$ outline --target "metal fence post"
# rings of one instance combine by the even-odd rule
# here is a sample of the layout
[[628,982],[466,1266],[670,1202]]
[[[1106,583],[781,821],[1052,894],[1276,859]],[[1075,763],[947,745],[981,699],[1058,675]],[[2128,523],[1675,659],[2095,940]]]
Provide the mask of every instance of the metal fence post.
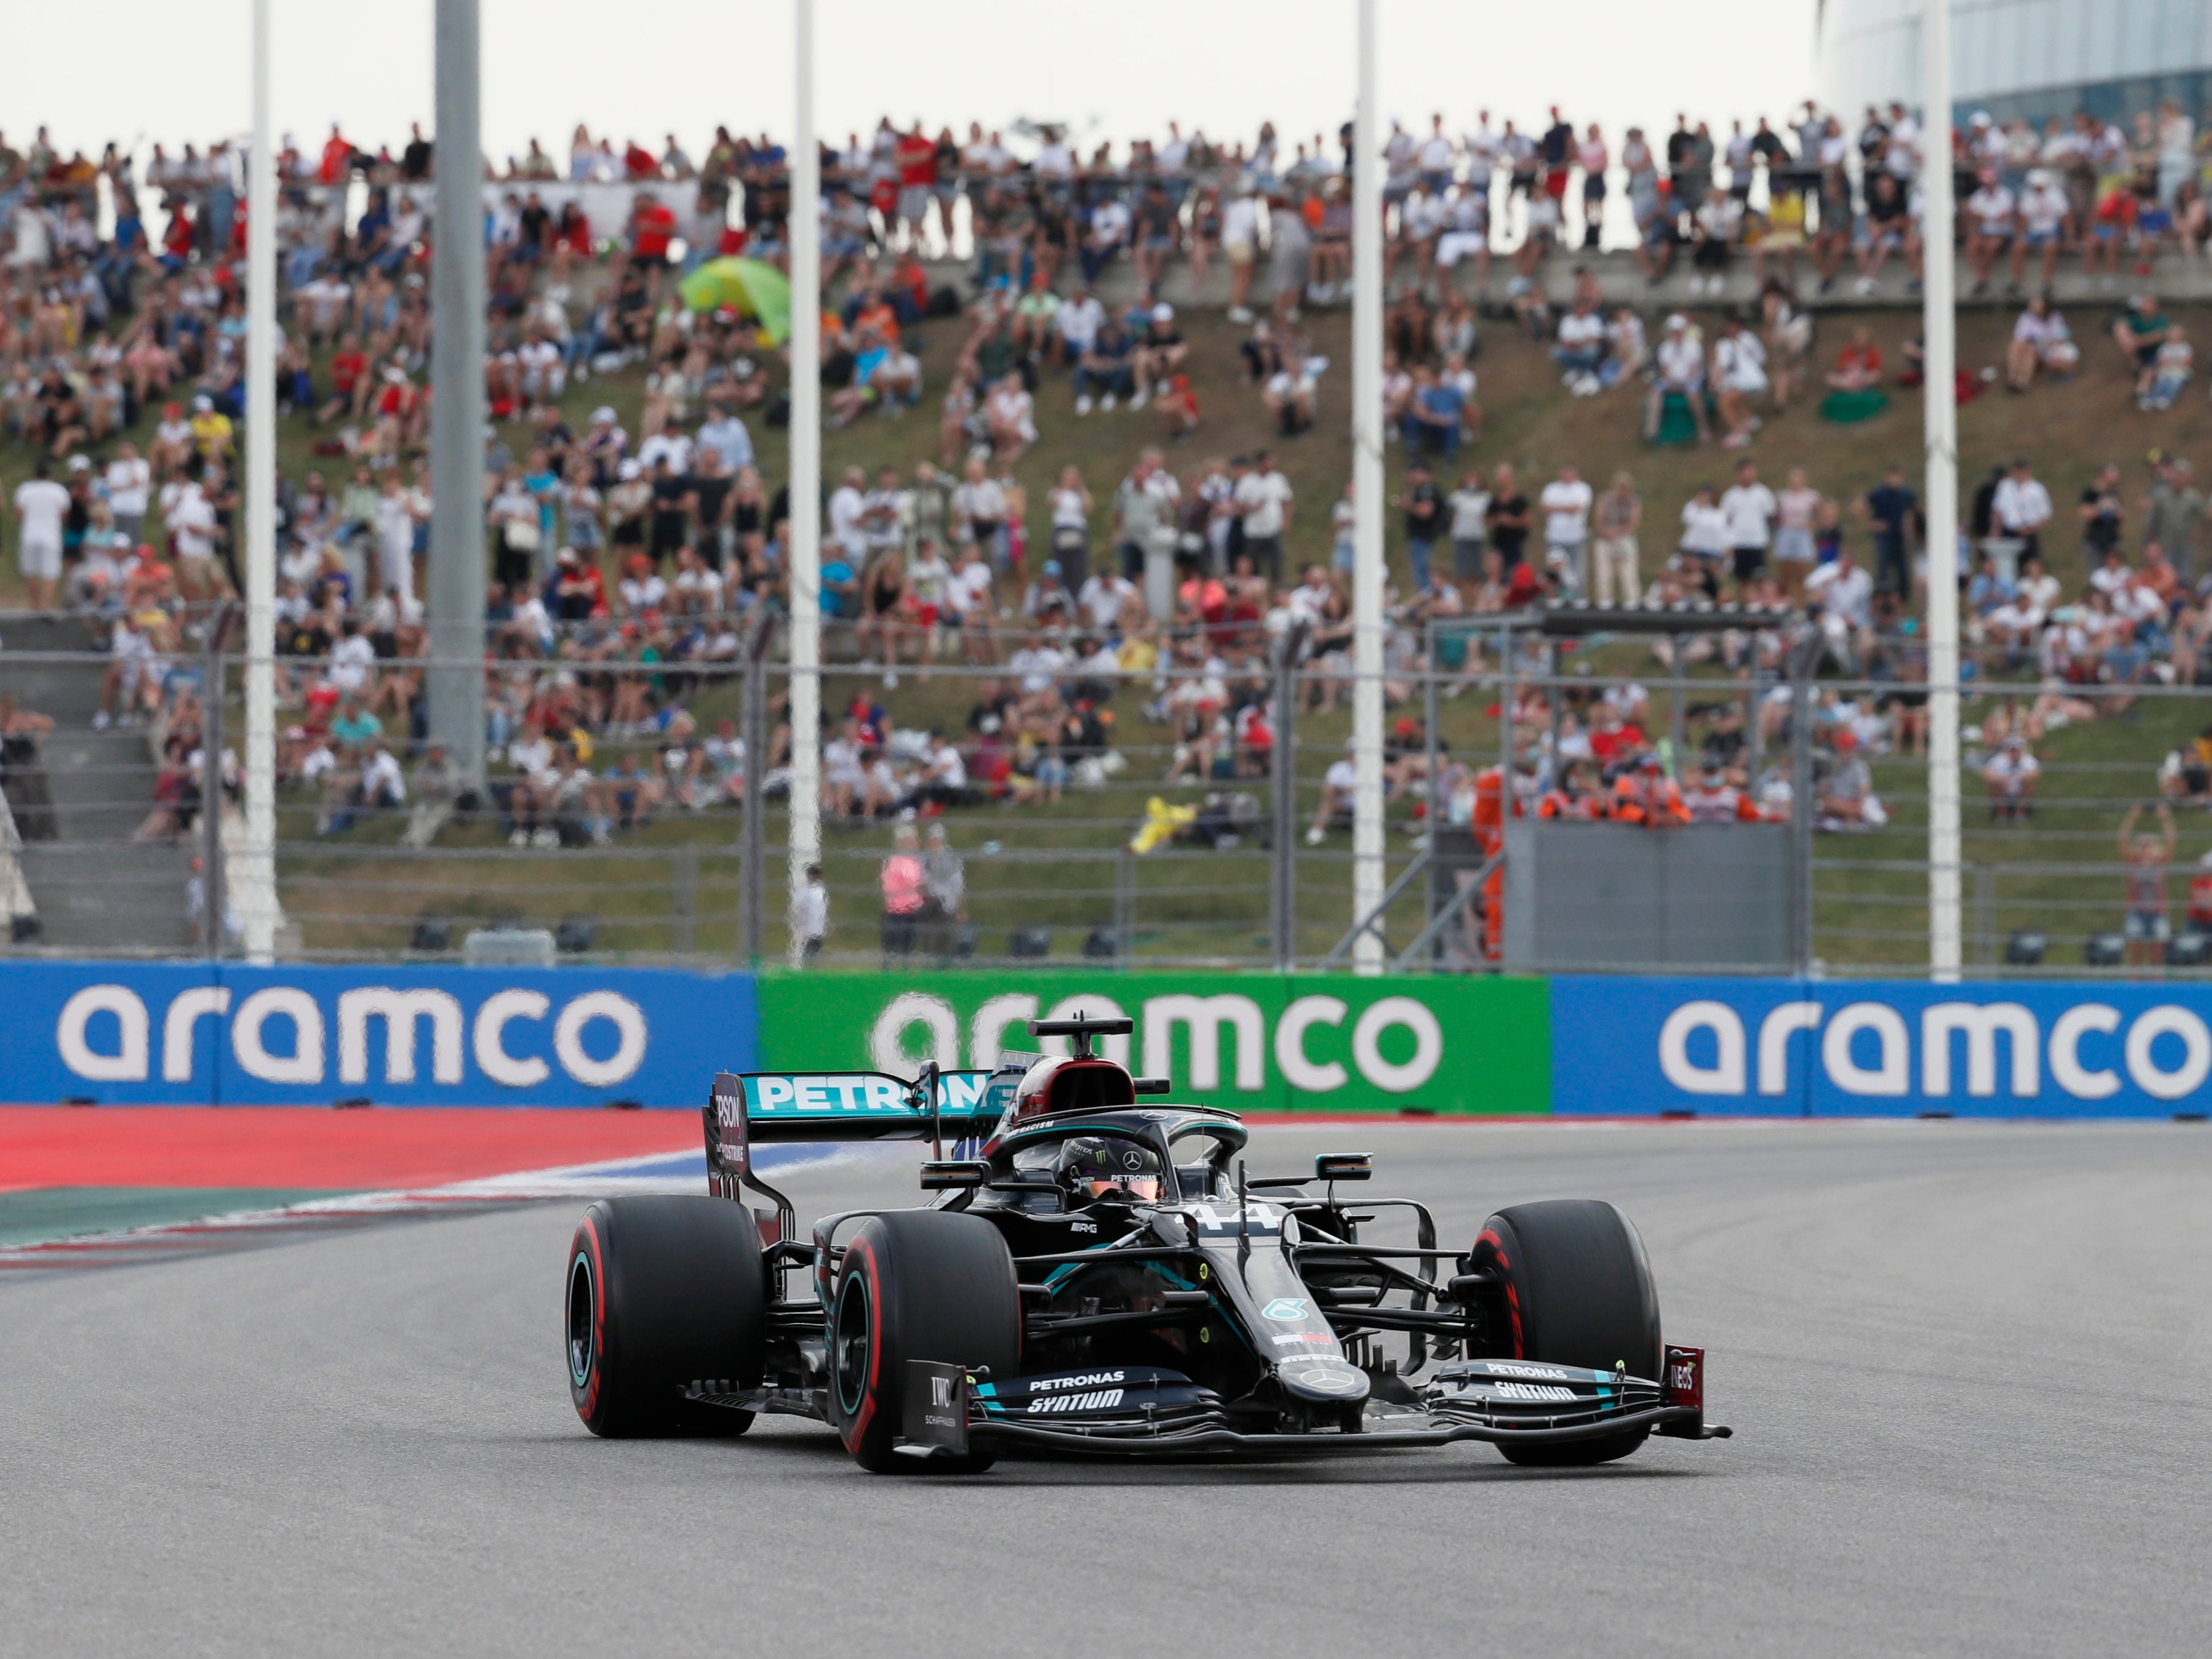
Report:
[[1820,635],[1814,630],[1801,645],[1792,663],[1791,737],[1791,836],[1796,866],[1794,967],[1798,977],[1809,976],[1814,957],[1814,896],[1812,843],[1814,792],[1812,730],[1814,673],[1820,647]]
[[695,917],[696,910],[699,860],[697,846],[688,843],[675,848],[672,860],[671,947],[675,954],[690,955],[696,950]]
[[222,766],[226,692],[226,647],[238,615],[235,605],[225,600],[208,621],[203,690],[201,807],[202,821],[202,942],[208,959],[221,960],[225,950],[224,915],[228,902],[222,852],[223,770]]
[[1295,961],[1297,939],[1296,865],[1297,668],[1307,634],[1302,621],[1286,629],[1278,643],[1274,679],[1275,728],[1272,747],[1271,939],[1273,962],[1277,969],[1287,971]]
[[775,630],[774,617],[764,611],[754,621],[745,659],[742,706],[744,757],[741,866],[739,871],[739,957],[750,968],[757,969],[762,957],[765,884],[764,781],[769,764],[769,730],[767,704],[767,652]]
[[1976,925],[1979,959],[1985,965],[1994,965],[1997,959],[1996,910],[1996,885],[1998,871],[1994,864],[1983,860],[1975,864],[1976,898]]

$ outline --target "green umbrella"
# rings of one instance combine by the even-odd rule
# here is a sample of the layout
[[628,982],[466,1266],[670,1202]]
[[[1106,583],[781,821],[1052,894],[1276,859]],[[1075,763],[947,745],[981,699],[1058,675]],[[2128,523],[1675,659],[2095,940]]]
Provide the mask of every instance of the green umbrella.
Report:
[[683,280],[679,291],[687,307],[694,312],[708,312],[726,307],[758,320],[773,343],[781,344],[789,337],[791,323],[791,295],[787,277],[774,267],[759,260],[725,256],[702,264]]

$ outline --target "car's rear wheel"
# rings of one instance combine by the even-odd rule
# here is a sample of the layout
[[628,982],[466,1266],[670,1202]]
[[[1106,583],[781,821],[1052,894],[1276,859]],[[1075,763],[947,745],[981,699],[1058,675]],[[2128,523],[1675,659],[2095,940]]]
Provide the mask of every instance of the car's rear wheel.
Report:
[[739,1434],[751,1423],[751,1413],[687,1402],[680,1391],[692,1381],[721,1382],[728,1389],[753,1388],[760,1382],[764,1352],[766,1286],[759,1234],[750,1211],[742,1205],[703,1195],[652,1195],[601,1200],[591,1206],[580,1222],[570,1249],[565,1285],[563,1336],[573,1401],[586,1426],[602,1437]]
[[[1514,1206],[1491,1216],[1477,1238],[1474,1265],[1495,1275],[1498,1286],[1492,1304],[1494,1351],[1506,1357],[1608,1370],[1620,1364],[1636,1377],[1657,1380],[1662,1362],[1661,1328],[1656,1291],[1643,1244],[1633,1225],[1614,1205],[1599,1200],[1570,1200]],[[1500,1446],[1504,1456],[1518,1464],[1545,1467],[1583,1466],[1613,1461],[1637,1450],[1650,1431],[1638,1429],[1589,1440],[1543,1445]]]
[[914,1359],[986,1368],[1000,1379],[1013,1374],[1019,1359],[1021,1322],[1018,1285],[1010,1251],[1000,1231],[981,1218],[940,1211],[904,1211],[872,1216],[861,1223],[844,1251],[830,1322],[830,1421],[855,1461],[870,1471],[979,1472],[993,1461],[979,1452],[960,1460],[909,1458],[892,1449],[903,1428],[907,1364]]

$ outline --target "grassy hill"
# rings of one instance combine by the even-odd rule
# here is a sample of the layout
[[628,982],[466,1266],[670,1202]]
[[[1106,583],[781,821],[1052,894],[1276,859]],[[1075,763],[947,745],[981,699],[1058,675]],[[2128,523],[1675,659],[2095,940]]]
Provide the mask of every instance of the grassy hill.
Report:
[[[417,915],[596,917],[599,949],[650,955],[735,949],[738,826],[735,812],[674,813],[606,851],[510,854],[488,824],[451,828],[429,855],[400,854],[389,823],[311,848],[312,814],[303,803],[285,812],[284,901],[315,951],[402,951]],[[1117,854],[1152,795],[1193,805],[1200,790],[1162,787],[1164,728],[1146,723],[1127,691],[1117,702],[1116,744],[1130,764],[1108,787],[1044,805],[954,812],[953,839],[969,854],[973,914],[985,954],[1003,955],[1015,926],[1052,926],[1054,955],[1071,953],[1095,927],[1126,927],[1143,955],[1247,961],[1263,950],[1267,922],[1266,854],[1255,845],[1126,858]],[[1969,882],[1970,929],[2000,942],[2013,927],[2039,925],[2075,934],[2117,923],[2118,880],[2046,866],[2107,862],[2119,804],[2145,795],[2159,755],[2205,718],[2191,698],[2149,704],[2134,720],[2073,727],[2045,744],[2046,807],[2032,829],[1974,827],[1966,855],[1993,872]],[[1486,424],[1462,464],[1513,463],[1532,486],[1571,459],[1594,480],[1627,468],[1647,499],[1646,572],[1668,550],[1681,504],[1701,482],[1725,480],[1736,457],[1722,450],[1656,450],[1641,442],[1634,391],[1571,398],[1547,356],[1509,321],[1486,323],[1476,363]],[[2133,499],[2153,445],[2212,462],[2212,410],[2200,383],[2166,415],[2138,414],[2102,314],[2075,312],[2087,364],[2078,380],[2014,398],[1996,386],[1960,410],[1962,496],[1998,460],[2028,455],[2064,509],[2100,462],[2121,461]],[[1298,494],[1288,540],[1296,559],[1328,557],[1328,513],[1350,471],[1348,318],[1339,311],[1307,318],[1314,349],[1328,356],[1314,430],[1291,440],[1273,434],[1255,391],[1238,381],[1240,331],[1213,314],[1184,317],[1206,424],[1169,459],[1186,474],[1209,459],[1273,447]],[[1820,856],[1853,863],[1819,875],[1819,953],[1842,966],[1924,960],[1924,876],[1887,865],[1924,856],[1921,768],[1890,760],[1875,777],[1897,816],[1887,834],[1821,838]],[[1770,421],[1748,453],[1773,483],[1794,464],[1828,494],[1856,496],[1895,461],[1918,480],[1921,437],[1917,394],[1899,392],[1881,416],[1839,428],[1803,406]],[[1075,416],[1065,374],[1048,373],[1037,393],[1040,440],[1017,468],[1030,495],[1031,543],[1041,542],[1045,491],[1065,464],[1079,465],[1101,504],[1159,426],[1150,410]],[[936,459],[938,398],[964,325],[939,321],[921,332],[929,392],[921,408],[896,418],[869,417],[824,438],[824,473]],[[887,833],[832,828],[828,848],[840,955],[872,960],[873,877]],[[1348,922],[1348,848],[1341,834],[1301,853],[1299,951],[1310,957],[1328,950]],[[958,724],[974,696],[971,681],[908,675],[895,693],[844,668],[833,675],[824,701],[836,707],[865,684],[906,725]],[[1308,717],[1300,728],[1301,812],[1312,811],[1322,770],[1342,751],[1349,721],[1342,710]],[[1443,703],[1439,738],[1461,753],[1495,754],[1498,739],[1491,699],[1477,694]],[[572,422],[607,401],[634,427],[641,386],[635,372],[574,387],[567,400]],[[1975,311],[1961,317],[1960,361],[1969,370],[1999,361],[2010,314]],[[1665,695],[1642,647],[1619,643],[1593,654],[1598,667],[1636,673]],[[295,477],[315,463],[304,422],[285,423],[279,463]],[[786,470],[787,434],[753,422],[762,466],[772,486]],[[1869,323],[1893,364],[1917,317],[1876,314]],[[2051,538],[2052,564],[2071,587],[2086,572],[2072,536]],[[9,491],[28,470],[23,449],[0,449],[0,483]],[[733,688],[700,698],[702,723],[736,708]],[[1847,324],[1826,323],[1815,361],[1831,360]],[[1393,920],[1401,942],[1419,921],[1410,901]],[[1403,583],[1402,533],[1393,519],[1390,557]],[[2185,854],[2203,851],[2206,833],[2185,825]],[[1689,690],[1700,699],[1720,686],[1700,671]],[[12,568],[0,582],[0,603],[19,594]],[[1394,868],[1411,845],[1402,832],[1391,840]],[[1262,779],[1226,787],[1267,798]],[[1394,489],[1404,464],[1395,447],[1388,459]],[[2204,315],[2181,311],[2202,337]]]

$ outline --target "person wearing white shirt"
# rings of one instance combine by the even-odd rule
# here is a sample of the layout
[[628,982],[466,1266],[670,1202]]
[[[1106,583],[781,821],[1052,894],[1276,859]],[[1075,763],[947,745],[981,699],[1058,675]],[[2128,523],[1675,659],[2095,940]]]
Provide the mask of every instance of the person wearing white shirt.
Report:
[[1709,434],[1705,402],[1705,374],[1702,344],[1683,313],[1669,313],[1653,358],[1656,374],[1646,398],[1644,435],[1647,441],[1657,439],[1666,398],[1670,393],[1681,397],[1692,414],[1698,442],[1703,443]]
[[119,443],[117,453],[105,471],[103,483],[116,529],[129,537],[134,544],[140,540],[151,494],[151,468],[130,441]]
[[198,483],[187,483],[167,514],[165,520],[178,561],[179,592],[187,601],[216,595],[221,584],[216,570],[216,544],[219,525],[216,513]]
[[1059,307],[1053,321],[1060,338],[1065,362],[1071,366],[1091,350],[1106,319],[1105,309],[1091,289],[1085,287]]
[[1547,567],[1558,574],[1563,587],[1570,595],[1579,596],[1586,587],[1585,556],[1589,516],[1595,495],[1572,463],[1562,466],[1557,478],[1543,489],[1539,501],[1544,513]]
[[1076,602],[1094,630],[1103,634],[1116,628],[1126,604],[1140,592],[1136,585],[1117,571],[1107,568],[1091,574],[1079,591]]
[[1254,571],[1266,578],[1272,586],[1279,580],[1283,536],[1294,493],[1287,478],[1277,469],[1272,451],[1261,451],[1256,458],[1253,468],[1235,487],[1235,509],[1243,520],[1244,532],[1243,552],[1251,559]]
[[[2017,201],[2014,192],[2001,183],[1995,168],[1984,168],[1979,176],[1979,186],[1966,200],[1964,211],[1971,227],[1966,250],[1974,274],[1974,295],[1984,293],[1998,258],[2010,249],[2017,263],[2020,254],[2015,244]],[[2016,264],[2013,278],[2016,288],[2019,276]]]
[[1222,243],[1223,256],[1231,267],[1231,290],[1226,315],[1231,323],[1250,324],[1255,319],[1247,301],[1256,264],[1259,238],[1258,204],[1248,185],[1240,185],[1222,204]]
[[72,501],[68,488],[51,478],[51,463],[42,457],[35,463],[34,476],[17,488],[14,499],[19,520],[18,558],[32,611],[51,609],[61,574],[64,522]]
[[1807,598],[1820,603],[1826,611],[1855,630],[1869,625],[1873,588],[1871,575],[1854,561],[1846,549],[1833,561],[1816,569],[1807,583]]
[[2051,307],[2047,291],[2036,294],[2017,319],[2007,350],[2007,382],[2015,392],[2027,390],[2039,370],[2060,376],[2069,375],[2078,365],[2080,354],[2063,315]]
[[856,571],[866,561],[868,550],[866,525],[866,473],[858,467],[847,468],[839,488],[832,493],[828,504],[829,538],[841,547]]
[[1723,494],[1718,503],[1727,525],[1727,538],[1732,561],[1733,573],[1740,593],[1765,570],[1772,526],[1780,508],[1773,491],[1759,480],[1756,465],[1747,459],[1738,465],[1736,483]]
[[690,472],[693,456],[693,441],[690,436],[672,428],[668,428],[644,439],[638,453],[638,460],[647,474],[653,473],[659,461],[665,459],[669,462],[671,473],[679,478]]
[[697,434],[697,446],[720,456],[727,471],[733,477],[744,467],[754,464],[755,452],[749,431],[742,419],[732,411],[716,414],[702,425]]
[[1759,423],[1750,410],[1751,398],[1768,389],[1765,349],[1755,334],[1743,327],[1739,319],[1728,318],[1712,349],[1712,376],[1718,398],[1720,416],[1728,430],[1722,447],[1738,449],[1747,446]]
[[2021,556],[2039,554],[2039,532],[2053,518],[2053,505],[2046,487],[2033,477],[2027,459],[2017,459],[1995,490],[1991,503],[1992,518],[2003,536],[2020,541]]
[[387,472],[375,507],[374,527],[380,583],[383,590],[412,597],[413,590],[413,549],[416,515],[414,505],[396,471]]
[[2039,286],[2047,290],[2051,282],[2069,204],[2064,190],[2050,171],[2039,168],[2029,173],[2025,188],[2018,195],[2020,233],[2014,244],[2011,276],[2015,289],[2022,284],[2026,256],[2032,251],[2039,253],[2042,262]]

